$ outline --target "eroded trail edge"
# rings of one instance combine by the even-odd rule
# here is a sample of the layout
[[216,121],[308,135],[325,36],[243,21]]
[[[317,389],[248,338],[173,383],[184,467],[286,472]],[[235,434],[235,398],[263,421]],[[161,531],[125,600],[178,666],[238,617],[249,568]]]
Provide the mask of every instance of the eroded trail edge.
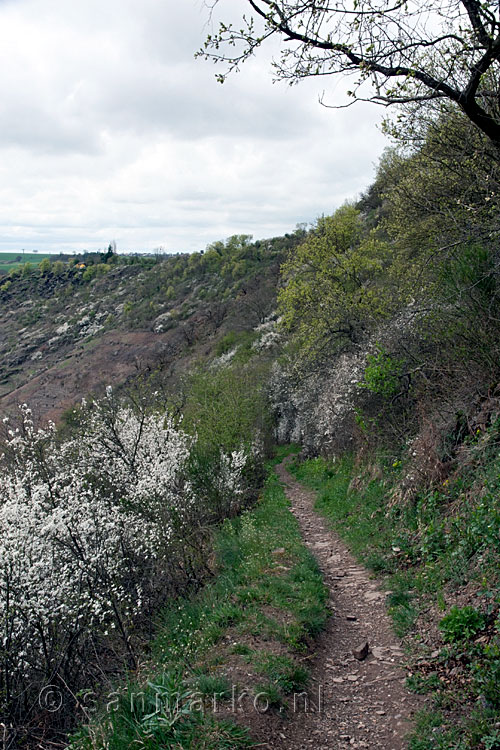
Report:
[[[348,747],[399,750],[407,747],[406,737],[411,727],[412,716],[421,705],[419,697],[408,692],[405,686],[406,672],[403,666],[403,649],[393,631],[385,603],[387,592],[382,591],[366,569],[357,563],[344,544],[313,509],[315,493],[303,487],[286,469],[286,459],[277,469],[306,543],[317,559],[330,593],[330,607],[332,614],[322,635],[318,640],[317,649],[310,663],[311,675],[311,694],[316,695],[322,690],[322,711],[296,714],[281,730],[279,741],[273,746],[294,750],[313,747],[317,750]],[[365,656],[363,646],[369,643],[369,653]]]

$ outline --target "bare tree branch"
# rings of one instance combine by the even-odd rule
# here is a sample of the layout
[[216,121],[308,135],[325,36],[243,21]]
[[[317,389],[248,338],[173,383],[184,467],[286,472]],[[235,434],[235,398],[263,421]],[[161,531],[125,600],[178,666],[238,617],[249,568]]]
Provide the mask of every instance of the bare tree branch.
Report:
[[[274,36],[282,41],[280,52],[273,62],[276,78],[294,83],[306,77],[344,75],[357,75],[355,90],[348,92],[354,100],[368,100],[385,105],[424,101],[441,98],[451,101],[500,148],[500,122],[497,106],[488,106],[492,100],[491,79],[496,79],[500,58],[500,8],[490,0],[437,0],[397,2],[366,0],[247,0],[251,15],[244,15],[242,29],[221,23],[216,34],[208,36],[203,48],[197,54],[227,68],[217,76],[221,82]],[[214,0],[210,7],[222,6],[222,0]],[[372,93],[367,96],[366,87],[372,85]],[[498,98],[499,91],[494,91],[494,98]]]

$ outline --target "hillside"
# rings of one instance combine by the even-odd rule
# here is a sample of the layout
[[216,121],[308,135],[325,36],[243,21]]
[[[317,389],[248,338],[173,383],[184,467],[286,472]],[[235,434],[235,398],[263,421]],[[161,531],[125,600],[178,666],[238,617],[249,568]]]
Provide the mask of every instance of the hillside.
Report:
[[55,419],[84,396],[101,393],[108,384],[119,386],[141,374],[161,369],[163,381],[174,379],[193,362],[213,354],[219,340],[229,333],[250,331],[261,323],[275,308],[277,277],[286,251],[300,239],[300,230],[292,236],[254,243],[245,235],[211,245],[205,253],[167,257],[147,258],[95,254],[73,259],[67,263],[45,261],[37,266],[24,266],[4,277],[0,286],[0,410],[10,411],[20,403],[28,402],[37,417]]

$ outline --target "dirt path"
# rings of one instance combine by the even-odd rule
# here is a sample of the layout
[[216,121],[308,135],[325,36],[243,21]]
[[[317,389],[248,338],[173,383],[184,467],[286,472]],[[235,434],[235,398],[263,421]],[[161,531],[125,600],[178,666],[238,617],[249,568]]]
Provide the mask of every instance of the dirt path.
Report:
[[[412,715],[422,704],[420,698],[408,692],[405,687],[406,672],[402,666],[403,651],[392,629],[385,605],[385,594],[370,577],[370,573],[356,562],[344,544],[313,509],[314,493],[306,489],[289,474],[284,463],[277,470],[292,504],[292,511],[297,518],[306,543],[318,560],[331,594],[330,603],[332,615],[318,643],[317,650],[309,665],[312,673],[311,696],[317,696],[321,685],[323,696],[322,712],[296,712],[272,739],[269,747],[290,750],[309,748],[316,750],[341,750],[345,748],[379,748],[385,750],[401,750],[407,747],[405,736],[410,728]],[[369,642],[369,654],[361,660],[356,659],[352,652],[362,646]]]

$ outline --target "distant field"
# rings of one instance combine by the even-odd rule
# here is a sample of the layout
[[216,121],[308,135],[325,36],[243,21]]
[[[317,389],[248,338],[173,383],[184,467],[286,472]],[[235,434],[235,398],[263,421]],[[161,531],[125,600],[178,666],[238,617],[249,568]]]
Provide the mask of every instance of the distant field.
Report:
[[46,257],[54,257],[47,253],[24,253],[24,254],[16,252],[0,252],[0,273],[5,273],[27,262],[37,264],[41,262]]

